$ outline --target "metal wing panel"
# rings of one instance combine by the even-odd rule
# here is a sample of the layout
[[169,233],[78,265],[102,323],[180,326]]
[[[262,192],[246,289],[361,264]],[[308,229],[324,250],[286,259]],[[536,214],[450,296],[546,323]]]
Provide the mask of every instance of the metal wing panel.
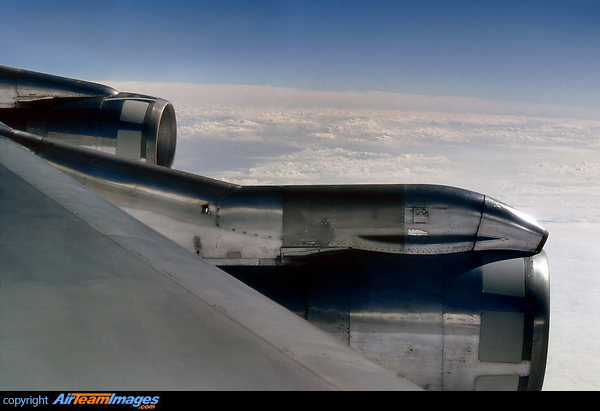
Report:
[[137,221],[15,143],[2,138],[0,142],[0,349],[0,389],[89,390],[243,389],[416,389],[414,385],[384,370],[331,338],[295,315]]

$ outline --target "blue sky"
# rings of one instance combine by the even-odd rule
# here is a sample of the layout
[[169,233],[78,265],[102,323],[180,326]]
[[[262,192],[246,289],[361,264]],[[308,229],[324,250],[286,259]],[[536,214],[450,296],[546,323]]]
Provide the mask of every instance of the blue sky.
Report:
[[218,84],[256,84],[336,91],[381,91],[438,96],[476,97],[485,99],[600,108],[600,2],[583,0],[503,1],[368,0],[323,1],[301,0],[204,1],[106,0],[100,2],[61,0],[0,0],[3,16],[0,34],[1,64],[87,79],[177,81]]

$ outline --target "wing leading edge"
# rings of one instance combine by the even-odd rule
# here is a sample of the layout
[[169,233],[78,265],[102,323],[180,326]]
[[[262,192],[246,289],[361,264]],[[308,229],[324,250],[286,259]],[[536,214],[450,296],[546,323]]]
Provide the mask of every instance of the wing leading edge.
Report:
[[237,280],[170,241],[79,184],[14,142],[0,138],[0,334],[0,389],[81,390],[288,389],[345,389],[362,390],[419,389],[416,385],[385,370]]

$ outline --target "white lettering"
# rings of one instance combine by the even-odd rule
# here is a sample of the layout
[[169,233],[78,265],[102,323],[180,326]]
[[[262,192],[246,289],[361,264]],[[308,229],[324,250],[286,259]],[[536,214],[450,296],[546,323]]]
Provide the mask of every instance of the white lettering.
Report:
[[22,407],[26,405],[30,405],[36,407],[41,404],[44,405],[48,405],[48,396],[44,397],[40,396],[36,397],[31,396],[27,398],[23,397],[7,397],[3,399],[3,404],[14,405],[14,407]]

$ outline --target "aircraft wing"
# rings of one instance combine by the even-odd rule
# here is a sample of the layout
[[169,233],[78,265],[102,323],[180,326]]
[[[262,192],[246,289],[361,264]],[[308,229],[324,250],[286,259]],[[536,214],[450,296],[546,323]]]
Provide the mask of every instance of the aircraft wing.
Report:
[[371,362],[357,352],[343,345],[309,323],[151,229],[53,167],[27,149],[0,136],[0,390],[239,390],[418,389],[415,385]]

